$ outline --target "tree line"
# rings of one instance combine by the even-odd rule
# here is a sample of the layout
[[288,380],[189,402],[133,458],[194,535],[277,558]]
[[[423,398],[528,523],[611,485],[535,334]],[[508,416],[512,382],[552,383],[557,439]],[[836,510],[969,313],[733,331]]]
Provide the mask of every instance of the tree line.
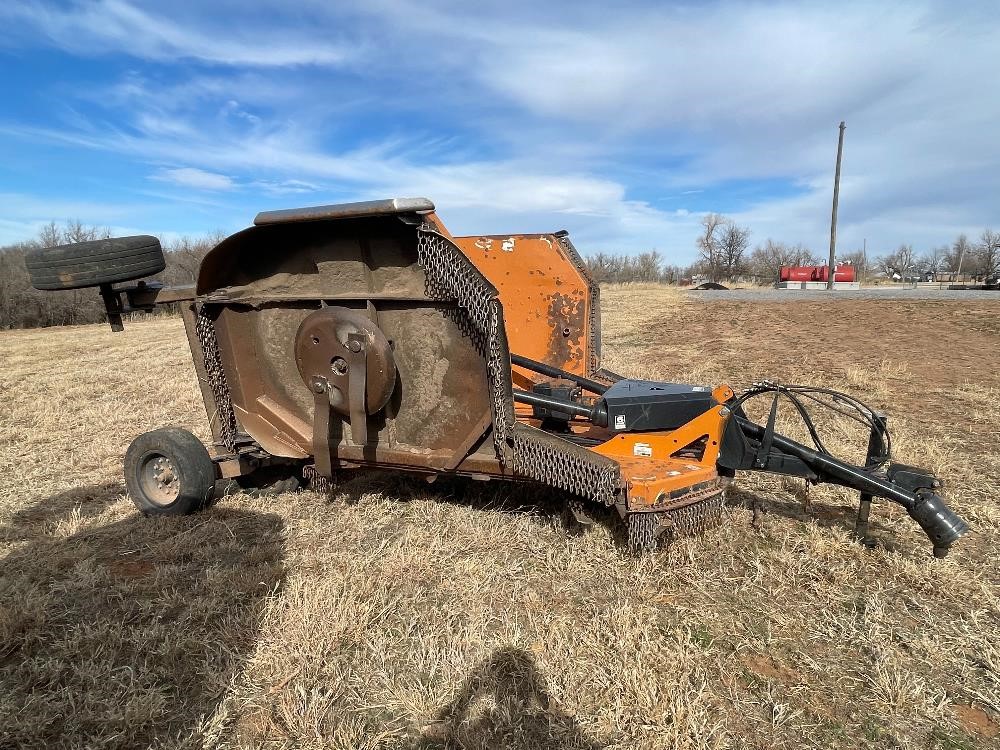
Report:
[[[825,257],[800,244],[793,245],[768,238],[750,250],[751,230],[723,215],[714,213],[704,215],[696,242],[698,260],[687,266],[672,264],[656,250],[635,255],[601,252],[584,257],[593,278],[600,283],[687,283],[693,280],[769,283],[777,281],[781,266],[805,266],[826,264]],[[73,221],[60,226],[53,222],[43,227],[35,239],[0,248],[0,329],[93,323],[104,321],[104,308],[99,296],[94,289],[48,292],[32,289],[24,261],[25,254],[33,249],[110,237],[110,231]],[[838,254],[838,261],[852,263],[860,280],[868,280],[875,276],[892,280],[912,280],[923,278],[946,281],[996,279],[1000,274],[1000,233],[987,228],[974,240],[962,233],[951,243],[917,253],[911,244],[902,244],[894,251],[873,256],[861,250]],[[168,285],[194,284],[202,257],[224,237],[218,232],[198,239],[185,238],[164,244],[166,270],[154,278]]]
[[[751,230],[720,214],[710,213],[702,217],[700,233],[696,239],[697,260],[687,267],[670,264],[656,251],[633,255],[610,253],[596,253],[585,258],[589,269],[596,281],[603,283],[683,283],[700,280],[735,282],[744,281],[767,284],[777,282],[782,266],[819,266],[828,263],[826,255],[815,252],[800,243],[794,245],[769,238],[750,249]],[[854,265],[858,280],[868,281],[874,278],[885,278],[891,281],[925,279],[943,281],[996,279],[1000,272],[1000,233],[986,228],[975,242],[962,233],[950,244],[932,248],[922,253],[915,251],[911,243],[900,245],[895,251],[870,255],[865,249],[838,253],[836,262]]]
[[1000,276],[1000,233],[987,228],[983,230],[977,240],[971,241],[965,233],[961,234],[950,244],[937,246],[923,253],[916,252],[911,244],[902,244],[894,251],[875,258],[875,269],[888,277],[908,280],[923,277],[931,277],[935,280],[958,280],[962,279],[991,280]]
[[[94,288],[53,292],[34,290],[24,263],[25,254],[37,248],[108,238],[111,233],[106,229],[86,226],[76,221],[60,226],[53,222],[43,227],[35,239],[0,248],[0,329],[23,328],[103,322],[105,318],[103,302]],[[182,285],[195,283],[201,258],[222,239],[222,234],[218,233],[197,239],[184,238],[164,244],[166,269],[154,278],[168,285]]]

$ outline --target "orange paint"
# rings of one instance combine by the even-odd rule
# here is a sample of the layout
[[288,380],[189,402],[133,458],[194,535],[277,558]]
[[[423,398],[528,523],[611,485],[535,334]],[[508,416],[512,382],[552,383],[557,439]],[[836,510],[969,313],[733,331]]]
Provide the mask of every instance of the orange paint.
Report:
[[[724,407],[720,404],[673,431],[645,433],[628,433],[617,435],[591,450],[614,459],[620,466],[628,492],[628,506],[631,511],[661,503],[673,493],[719,477],[716,466],[722,436],[728,417],[722,414]],[[703,439],[705,440],[704,452],[700,458],[677,456],[677,452]]]
[[[582,375],[589,375],[587,363],[591,353],[591,303],[588,280],[575,265],[555,234],[506,235],[452,237],[453,241],[497,289],[503,306],[505,326],[510,351]],[[514,387],[528,389],[542,377],[515,366],[512,371]]]

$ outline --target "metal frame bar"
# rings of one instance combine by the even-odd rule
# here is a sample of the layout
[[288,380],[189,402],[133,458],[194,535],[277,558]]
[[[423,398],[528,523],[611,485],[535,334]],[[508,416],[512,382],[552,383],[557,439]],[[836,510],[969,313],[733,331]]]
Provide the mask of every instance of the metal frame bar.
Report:
[[528,358],[511,352],[510,357],[511,363],[540,374],[547,375],[551,377],[567,379],[595,394],[602,395],[608,390],[609,386],[551,365]]

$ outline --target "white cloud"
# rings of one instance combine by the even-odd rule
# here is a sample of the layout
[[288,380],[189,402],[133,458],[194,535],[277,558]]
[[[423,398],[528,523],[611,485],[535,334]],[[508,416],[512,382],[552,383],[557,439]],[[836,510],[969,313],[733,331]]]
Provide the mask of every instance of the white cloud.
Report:
[[231,178],[225,175],[190,167],[163,169],[150,177],[155,180],[172,183],[182,187],[187,187],[199,190],[219,191],[232,190],[235,186]]
[[[727,212],[751,226],[755,242],[770,236],[823,249],[827,241],[837,121],[848,120],[840,217],[841,247],[888,246],[904,241],[925,247],[1000,221],[1000,151],[995,142],[1000,100],[991,95],[1000,61],[1000,20],[989,8],[928,2],[881,7],[847,2],[836,7],[784,2],[653,5],[621,4],[609,15],[605,5],[579,2],[567,8],[512,0],[498,7],[450,2],[367,2],[360,18],[321,0],[302,0],[291,17],[277,5],[240,12],[225,6],[214,19],[199,5],[141,10],[136,3],[106,0],[57,11],[35,4],[0,9],[0,15],[42,28],[62,48],[90,53],[112,48],[168,63],[177,57],[234,65],[179,76],[128,73],[114,88],[100,116],[75,114],[61,127],[0,123],[0,133],[113,152],[139,164],[186,164],[157,172],[157,178],[185,187],[251,196],[308,194],[318,201],[394,195],[428,195],[459,232],[569,227],[583,249],[661,249],[678,261],[692,258],[698,215],[709,210]],[[365,45],[327,44],[330,28],[366,41]],[[338,67],[311,71],[282,69],[313,62]],[[353,64],[371,48],[363,69]]]
[[342,64],[354,54],[352,48],[333,41],[331,31],[319,32],[308,28],[285,32],[282,28],[260,24],[248,29],[240,16],[246,13],[246,8],[232,8],[222,22],[207,24],[203,16],[184,23],[173,22],[166,12],[153,13],[125,0],[85,0],[66,7],[55,7],[37,2],[5,3],[0,9],[0,19],[24,24],[47,37],[56,46],[70,51],[91,54],[122,53],[141,58],[170,62],[186,58],[212,63],[258,67]]
[[303,194],[320,192],[322,189],[319,185],[301,180],[293,179],[287,179],[278,181],[260,180],[256,180],[248,184],[248,188],[259,190],[271,195]]
[[[508,103],[515,116],[496,120],[498,127],[525,139],[538,121],[564,133],[549,143],[576,143],[634,159],[621,144],[634,144],[668,165],[629,183],[627,193],[694,195],[693,186],[718,199],[710,210],[737,211],[761,240],[769,234],[822,247],[828,228],[837,121],[848,120],[841,205],[841,240],[859,245],[865,237],[885,245],[910,240],[922,246],[946,241],[955,229],[1000,223],[1000,154],[995,135],[1000,116],[1000,99],[990,95],[1000,63],[1000,20],[990,3],[961,5],[930,1],[888,6],[845,2],[834,8],[802,3],[722,3],[642,7],[626,4],[609,16],[584,3],[556,22],[542,8],[495,15],[467,5],[408,15],[395,3],[381,6],[382,18],[402,26],[400,35],[417,34],[424,48],[447,47],[450,54],[423,60],[428,67],[460,58],[448,72],[486,88],[485,97]],[[798,195],[760,199],[745,209],[733,198],[732,182],[781,181]]]

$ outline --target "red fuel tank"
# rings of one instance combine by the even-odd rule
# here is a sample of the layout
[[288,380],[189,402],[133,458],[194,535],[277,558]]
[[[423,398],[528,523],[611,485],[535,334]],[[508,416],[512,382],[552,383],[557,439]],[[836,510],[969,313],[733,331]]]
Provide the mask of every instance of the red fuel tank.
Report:
[[[827,265],[820,266],[789,266],[781,267],[779,274],[779,280],[785,282],[801,282],[805,281],[826,282],[829,278],[829,270]],[[834,278],[835,282],[854,282],[856,278],[855,268],[851,265],[843,264],[836,267]]]

